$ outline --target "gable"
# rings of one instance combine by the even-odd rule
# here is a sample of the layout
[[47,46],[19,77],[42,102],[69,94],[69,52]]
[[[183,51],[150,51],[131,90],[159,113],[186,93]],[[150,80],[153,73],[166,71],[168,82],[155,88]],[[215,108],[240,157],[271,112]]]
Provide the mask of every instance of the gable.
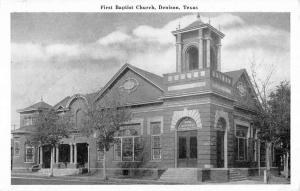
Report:
[[251,82],[250,82],[249,78],[245,72],[244,72],[236,81],[234,85],[233,90],[236,101],[235,105],[239,106],[253,110],[257,110],[258,108],[257,100],[257,96],[255,92]]
[[163,91],[139,74],[127,67],[111,84],[106,90],[105,92],[102,92],[102,96],[99,98],[98,103],[103,104],[108,99],[114,98],[121,102],[120,104],[132,105],[133,104],[139,104],[159,101],[158,98],[162,96]]

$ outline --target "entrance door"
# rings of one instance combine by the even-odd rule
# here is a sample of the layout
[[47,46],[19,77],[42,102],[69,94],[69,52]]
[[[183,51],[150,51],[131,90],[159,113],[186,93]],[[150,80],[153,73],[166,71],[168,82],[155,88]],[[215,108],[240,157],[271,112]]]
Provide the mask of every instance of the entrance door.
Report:
[[42,167],[45,168],[50,168],[51,162],[51,146],[43,146],[43,151],[42,153],[43,157],[42,155],[43,159],[43,163]]
[[77,143],[77,163],[79,167],[85,167],[85,163],[89,162],[88,161],[88,148],[87,143]]
[[177,154],[178,160],[178,167],[196,167],[197,165],[197,131],[178,131],[178,138],[177,136],[178,144],[177,146],[178,150]]
[[224,131],[217,131],[217,146],[216,150],[217,154],[217,168],[224,168]]

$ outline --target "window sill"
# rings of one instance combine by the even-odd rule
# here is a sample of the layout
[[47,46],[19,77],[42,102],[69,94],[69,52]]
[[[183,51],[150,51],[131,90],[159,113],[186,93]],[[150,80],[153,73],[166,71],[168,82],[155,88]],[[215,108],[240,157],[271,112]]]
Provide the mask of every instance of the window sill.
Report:
[[33,162],[23,162],[26,163],[36,163],[32,161]]
[[114,160],[111,162],[143,162],[141,161],[118,161]]
[[150,162],[162,162],[162,159],[158,159],[154,160],[155,159],[148,161]]

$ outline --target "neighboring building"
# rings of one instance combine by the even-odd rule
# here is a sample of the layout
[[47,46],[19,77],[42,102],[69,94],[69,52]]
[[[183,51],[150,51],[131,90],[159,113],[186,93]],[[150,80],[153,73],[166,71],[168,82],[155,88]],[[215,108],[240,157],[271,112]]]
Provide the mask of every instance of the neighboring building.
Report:
[[41,100],[41,101],[31,106],[18,110],[20,114],[20,128],[12,131],[13,136],[12,145],[12,169],[27,169],[38,163],[39,155],[36,147],[30,143],[30,136],[36,131],[35,120],[39,113],[49,109],[53,107],[46,103]]
[[[107,164],[109,168],[118,168],[122,162],[139,162],[138,156],[142,149],[146,162],[143,167],[148,167],[161,169],[190,167],[195,168],[215,168],[256,167],[259,154],[262,161],[263,155],[257,144],[257,132],[252,123],[253,116],[258,110],[257,98],[247,73],[245,69],[222,73],[221,68],[221,40],[225,35],[209,24],[203,23],[200,19],[184,28],[172,32],[176,39],[176,72],[165,74],[161,76],[140,69],[128,64],[124,65],[99,92],[92,94],[67,97],[53,107],[59,113],[72,112],[75,128],[83,125],[82,120],[83,114],[88,104],[103,104],[107,98],[119,93],[121,103],[131,106],[134,116],[131,122],[123,126],[116,138],[120,140],[108,153]],[[33,148],[27,145],[25,141],[30,134],[27,130],[33,123],[31,116],[41,109],[48,109],[52,106],[42,102],[19,111],[21,118],[21,128],[13,132],[14,144],[14,168],[21,167],[27,167],[34,164],[39,164],[44,168],[50,168],[50,151],[48,146]],[[70,138],[63,140],[63,144],[55,149],[55,167],[68,168],[88,167],[92,169],[102,168],[102,154],[97,149],[94,140],[81,136],[77,133],[73,133]]]

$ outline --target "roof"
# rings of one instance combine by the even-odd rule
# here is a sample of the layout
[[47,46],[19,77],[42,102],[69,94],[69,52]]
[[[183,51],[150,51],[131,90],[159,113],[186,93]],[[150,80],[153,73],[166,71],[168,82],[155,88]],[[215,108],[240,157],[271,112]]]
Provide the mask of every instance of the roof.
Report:
[[195,21],[187,26],[188,27],[183,28],[183,30],[191,28],[198,27],[205,24],[206,23],[204,23],[199,19]]
[[35,126],[24,126],[26,127],[22,127],[15,130],[11,131],[12,134],[20,134],[33,133],[37,131],[37,127]]
[[201,28],[208,28],[216,34],[219,35],[222,39],[225,35],[223,33],[211,25],[209,24],[211,23],[205,23],[203,22],[199,19],[195,21],[188,25],[188,26],[181,29],[176,29],[176,31],[171,32],[175,35],[179,33],[182,33],[187,31],[194,30]]
[[163,77],[160,76],[153,73],[149,72],[146,71],[126,63],[121,68],[111,79],[97,94],[96,98],[95,96],[95,101],[105,92],[107,88],[109,88],[118,77],[127,69],[129,69],[136,73],[149,82],[161,90],[162,92],[165,91],[165,87],[163,81]]
[[226,72],[223,72],[232,78],[233,80],[233,84],[235,84],[243,73],[247,72],[246,71],[245,69],[242,69],[238,70]]
[[146,71],[136,67],[129,64],[128,65],[137,72],[141,74],[143,76],[147,78],[153,82],[162,89],[166,89],[165,88],[163,81],[163,77],[160,76],[156,74]]
[[66,97],[59,102],[54,106],[54,109],[58,109],[60,106],[64,108],[65,107],[67,103],[70,98],[70,96],[68,96]]
[[30,106],[23,109],[16,110],[20,113],[30,111],[32,111],[43,110],[52,108],[52,106],[48,104],[43,101],[41,101],[39,102],[34,104]]
[[95,96],[96,96],[98,92],[94,92],[92,93],[81,95],[79,94],[75,94],[71,96],[68,96],[63,99],[54,106],[54,109],[57,110],[60,108],[58,107],[62,107],[62,109],[66,109],[68,105],[68,103],[75,98],[76,98],[76,95],[78,96],[79,95],[85,98],[87,98],[85,99],[89,102],[92,102],[93,101]]
[[[88,102],[90,102],[90,103],[94,101],[94,99],[98,93],[100,91],[91,93],[83,95],[87,98]],[[100,90],[102,89],[101,87]]]

